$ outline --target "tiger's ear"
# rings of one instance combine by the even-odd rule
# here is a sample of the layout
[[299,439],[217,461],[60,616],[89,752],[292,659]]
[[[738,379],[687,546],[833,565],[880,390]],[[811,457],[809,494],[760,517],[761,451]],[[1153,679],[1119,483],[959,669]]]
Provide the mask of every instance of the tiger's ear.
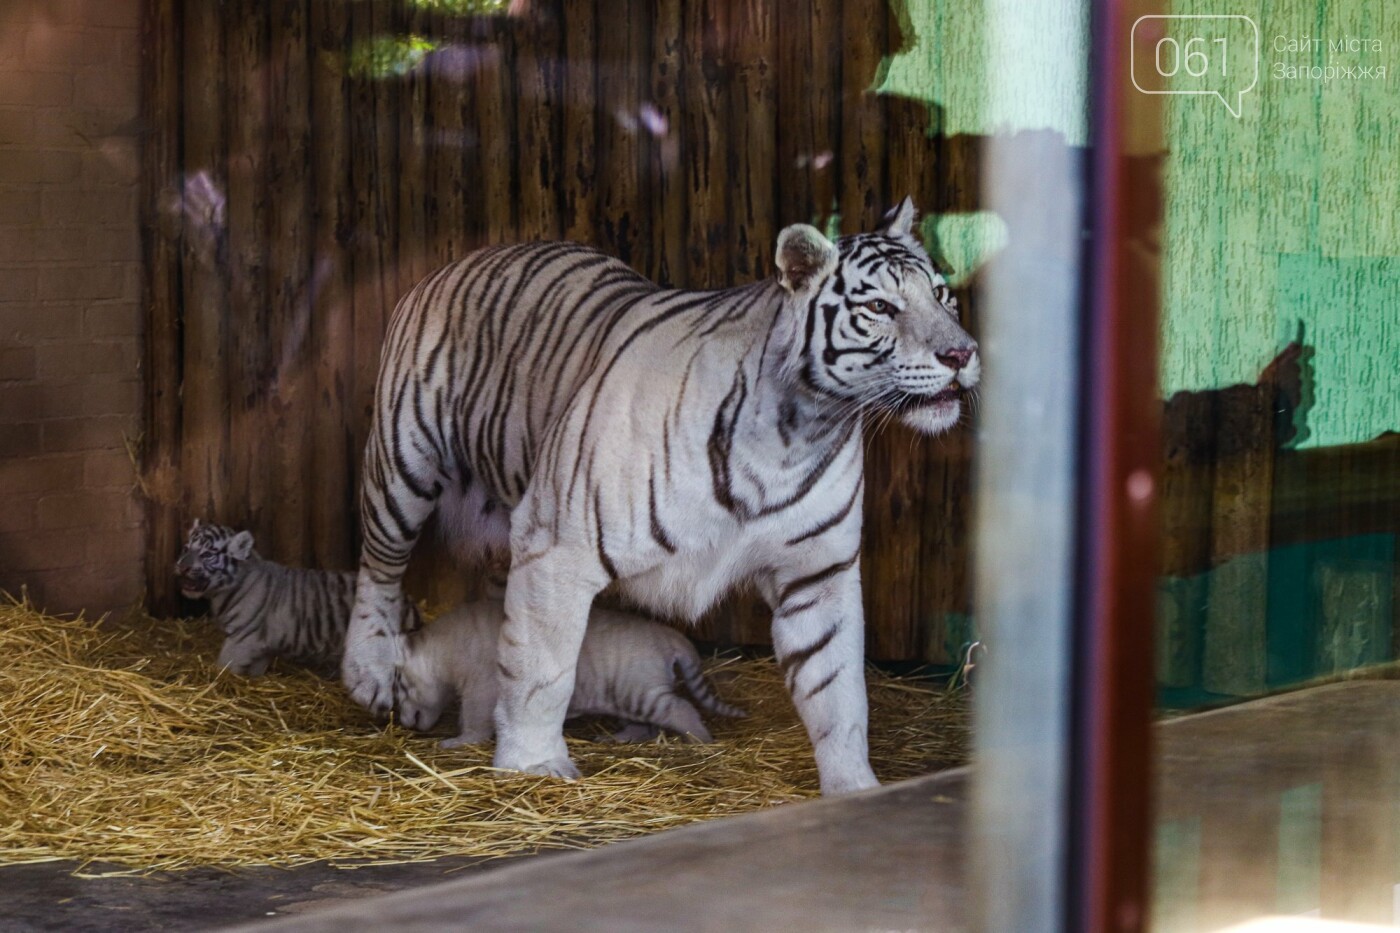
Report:
[[230,541],[228,551],[231,557],[238,560],[244,560],[252,553],[254,540],[250,531],[244,530],[235,535]]
[[776,264],[779,271],[781,284],[790,293],[795,293],[823,280],[832,273],[837,263],[838,252],[834,244],[815,228],[806,224],[795,224],[785,228],[778,237],[776,255]]
[[911,196],[906,196],[897,207],[885,214],[877,232],[890,236],[911,235],[918,213]]

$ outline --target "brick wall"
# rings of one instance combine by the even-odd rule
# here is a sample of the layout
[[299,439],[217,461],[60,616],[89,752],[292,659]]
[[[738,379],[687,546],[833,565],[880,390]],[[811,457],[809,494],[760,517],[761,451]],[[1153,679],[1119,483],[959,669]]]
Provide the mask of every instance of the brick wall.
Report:
[[137,221],[138,150],[139,4],[136,0],[3,0],[0,4],[0,504],[0,587],[15,593],[25,584],[34,602],[55,611],[87,610],[90,614],[124,606],[141,597],[144,519],[126,446],[138,439],[141,405],[140,243]]

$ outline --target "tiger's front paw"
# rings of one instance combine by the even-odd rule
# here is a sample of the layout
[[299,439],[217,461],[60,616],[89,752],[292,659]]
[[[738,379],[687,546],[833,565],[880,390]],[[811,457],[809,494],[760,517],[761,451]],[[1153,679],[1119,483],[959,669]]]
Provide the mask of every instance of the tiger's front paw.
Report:
[[394,637],[386,633],[356,641],[347,641],[342,664],[342,680],[355,703],[368,710],[377,721],[385,722],[396,707],[395,674],[398,658]]
[[555,777],[567,780],[577,780],[580,776],[579,770],[567,755],[530,763],[518,762],[502,756],[498,747],[494,766],[501,769],[518,771],[527,774]]

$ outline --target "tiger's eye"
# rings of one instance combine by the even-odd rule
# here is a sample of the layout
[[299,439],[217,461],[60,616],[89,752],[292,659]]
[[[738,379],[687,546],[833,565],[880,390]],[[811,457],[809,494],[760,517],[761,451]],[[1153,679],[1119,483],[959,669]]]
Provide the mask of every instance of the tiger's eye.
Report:
[[891,314],[892,310],[888,302],[882,299],[875,299],[867,304],[867,307],[874,312],[882,314]]

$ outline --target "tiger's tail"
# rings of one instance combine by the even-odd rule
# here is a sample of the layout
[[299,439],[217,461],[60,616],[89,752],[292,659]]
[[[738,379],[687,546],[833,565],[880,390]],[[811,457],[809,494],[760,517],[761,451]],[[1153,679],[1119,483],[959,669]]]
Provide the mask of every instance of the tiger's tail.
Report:
[[744,718],[748,714],[743,709],[724,702],[717,695],[712,684],[705,676],[697,656],[693,652],[678,655],[673,663],[677,667],[689,693],[699,706],[708,712],[728,718]]

